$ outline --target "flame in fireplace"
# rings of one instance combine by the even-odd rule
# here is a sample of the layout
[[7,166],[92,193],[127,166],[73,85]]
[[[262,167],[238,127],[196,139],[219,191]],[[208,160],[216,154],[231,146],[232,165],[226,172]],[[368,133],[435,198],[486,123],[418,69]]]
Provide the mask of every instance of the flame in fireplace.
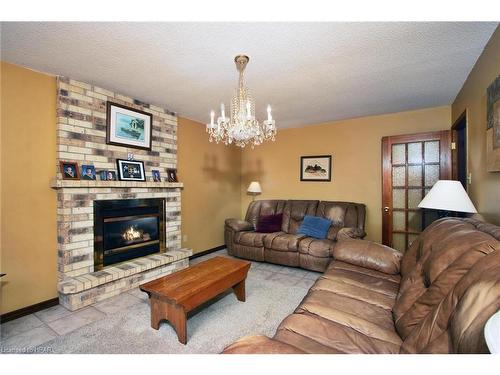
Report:
[[133,226],[131,226],[124,232],[122,236],[124,240],[128,241],[132,241],[139,240],[143,239],[143,232],[142,230],[138,230]]

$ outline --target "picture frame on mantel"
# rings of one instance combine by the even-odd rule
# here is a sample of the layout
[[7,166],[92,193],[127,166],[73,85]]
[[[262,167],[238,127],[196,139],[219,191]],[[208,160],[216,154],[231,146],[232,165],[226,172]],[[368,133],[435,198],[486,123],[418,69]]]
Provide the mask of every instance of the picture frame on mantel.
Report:
[[141,161],[118,159],[117,158],[118,177],[120,181],[146,181],[144,167],[144,163]]
[[107,101],[106,130],[106,143],[108,144],[151,151],[152,143],[152,114],[119,104]]
[[331,182],[332,170],[332,155],[318,155],[314,156],[300,156],[300,181],[323,182]]

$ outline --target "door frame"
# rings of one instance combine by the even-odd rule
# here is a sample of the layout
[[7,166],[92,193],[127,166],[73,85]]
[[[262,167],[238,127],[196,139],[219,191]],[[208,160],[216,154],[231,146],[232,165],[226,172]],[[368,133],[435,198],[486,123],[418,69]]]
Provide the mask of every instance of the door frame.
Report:
[[[467,109],[463,109],[465,110],[460,114],[451,127],[451,141],[456,143],[457,139],[457,129],[462,122],[465,121],[465,136],[466,140],[465,159],[466,179],[466,183],[465,190],[468,191],[469,183],[469,157],[468,152],[469,140],[468,117],[468,113]],[[458,154],[457,149],[451,149],[451,157],[452,179],[457,181],[458,177]]]
[[443,173],[440,173],[440,179],[451,179],[451,130],[443,130],[439,131],[418,133],[401,135],[387,136],[382,138],[382,149],[381,155],[382,161],[381,165],[382,169],[382,205],[381,209],[382,219],[382,243],[386,245],[390,246],[391,234],[393,230],[392,221],[393,216],[392,195],[392,163],[391,158],[384,158],[384,155],[392,155],[392,145],[399,143],[422,142],[435,140],[439,139],[440,143],[440,158],[443,162],[442,167]]

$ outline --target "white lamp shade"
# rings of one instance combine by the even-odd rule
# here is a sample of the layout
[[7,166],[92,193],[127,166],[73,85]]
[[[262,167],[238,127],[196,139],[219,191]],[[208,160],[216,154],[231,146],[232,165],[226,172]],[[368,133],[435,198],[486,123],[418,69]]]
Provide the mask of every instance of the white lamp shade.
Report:
[[459,181],[449,180],[438,180],[429,192],[420,203],[418,206],[419,208],[434,209],[446,211],[451,211],[471,213],[477,213],[477,211],[462,185]]
[[491,316],[485,325],[484,332],[485,340],[489,350],[491,354],[496,354],[500,353],[500,310],[498,312]]
[[252,193],[257,194],[262,192],[262,191],[261,187],[259,183],[260,182],[254,181],[252,182],[251,182],[247,190],[248,193]]

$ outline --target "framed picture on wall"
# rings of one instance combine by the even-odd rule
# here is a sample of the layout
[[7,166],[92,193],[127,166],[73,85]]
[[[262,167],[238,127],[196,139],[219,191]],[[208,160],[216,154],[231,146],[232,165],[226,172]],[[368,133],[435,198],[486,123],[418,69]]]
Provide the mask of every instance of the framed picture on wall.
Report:
[[120,181],[145,181],[144,164],[142,161],[134,161],[121,159],[117,159],[118,177]]
[[106,143],[109,144],[146,150],[151,150],[152,134],[152,114],[107,101],[107,113],[106,120],[107,124]]
[[318,156],[301,156],[300,161],[300,181],[331,182],[332,166],[332,155],[320,155]]

